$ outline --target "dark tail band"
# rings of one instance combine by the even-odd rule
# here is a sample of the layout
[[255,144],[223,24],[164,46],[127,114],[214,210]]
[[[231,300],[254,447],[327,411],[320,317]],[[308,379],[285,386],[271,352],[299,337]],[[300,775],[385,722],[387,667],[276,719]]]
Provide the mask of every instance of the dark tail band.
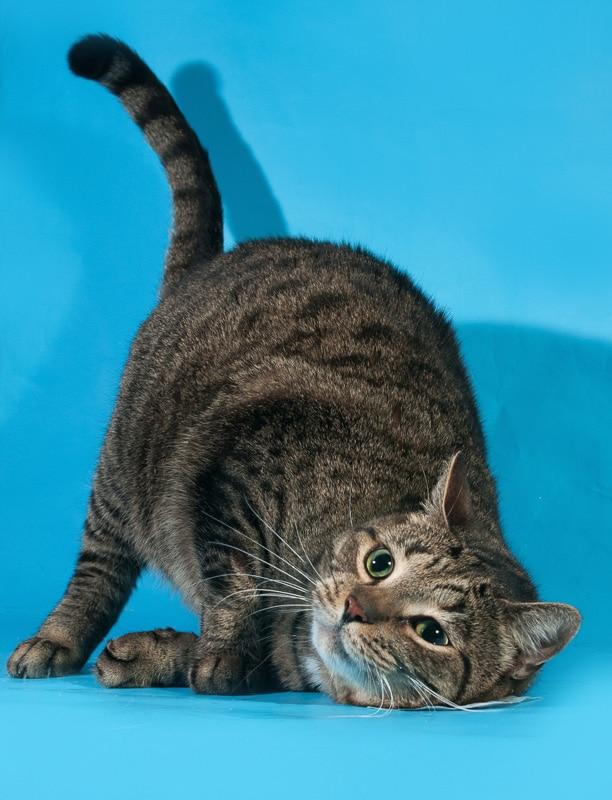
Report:
[[90,35],[75,43],[69,51],[68,60],[71,71],[82,77],[99,82],[117,96],[132,118],[141,129],[150,145],[159,157],[165,169],[172,193],[173,205],[173,226],[170,243],[166,258],[162,296],[168,294],[186,272],[194,265],[209,260],[222,251],[223,245],[222,207],[220,197],[207,154],[166,88],[136,53],[123,43],[107,35]]

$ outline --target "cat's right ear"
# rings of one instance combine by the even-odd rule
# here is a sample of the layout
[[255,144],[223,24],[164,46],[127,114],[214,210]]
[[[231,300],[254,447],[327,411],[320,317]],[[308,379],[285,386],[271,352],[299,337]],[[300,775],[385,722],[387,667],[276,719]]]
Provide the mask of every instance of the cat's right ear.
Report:
[[441,516],[449,529],[459,526],[465,527],[471,522],[473,514],[471,495],[468,483],[466,463],[461,451],[455,453],[448,463],[433,491],[428,507],[430,511]]

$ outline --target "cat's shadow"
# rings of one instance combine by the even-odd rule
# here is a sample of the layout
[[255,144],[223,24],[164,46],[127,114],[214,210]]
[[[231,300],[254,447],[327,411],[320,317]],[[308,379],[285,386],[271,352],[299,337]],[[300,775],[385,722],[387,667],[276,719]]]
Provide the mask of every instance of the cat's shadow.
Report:
[[198,61],[184,64],[176,71],[171,80],[171,90],[180,108],[208,151],[223,201],[226,224],[236,242],[271,236],[279,237],[288,235],[288,226],[281,207],[266,176],[249,145],[240,133],[220,92],[220,78],[215,69],[207,63]]

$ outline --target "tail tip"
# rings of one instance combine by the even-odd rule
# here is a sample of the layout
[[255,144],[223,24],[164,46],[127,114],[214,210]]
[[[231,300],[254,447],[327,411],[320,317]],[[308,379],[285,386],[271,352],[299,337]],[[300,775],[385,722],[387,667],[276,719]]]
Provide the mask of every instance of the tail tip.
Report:
[[84,37],[73,44],[68,53],[68,62],[70,70],[78,76],[92,80],[98,80],[103,77],[110,67],[117,50],[121,48],[121,43],[109,35],[103,34],[93,34]]

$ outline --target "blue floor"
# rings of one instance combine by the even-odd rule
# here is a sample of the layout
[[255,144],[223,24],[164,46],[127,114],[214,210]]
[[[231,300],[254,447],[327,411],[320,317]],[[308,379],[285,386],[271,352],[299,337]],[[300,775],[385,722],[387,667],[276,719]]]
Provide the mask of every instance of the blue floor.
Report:
[[187,689],[102,691],[89,674],[64,679],[24,682],[2,679],[4,779],[12,789],[27,781],[29,797],[130,797],[134,793],[150,797],[169,797],[186,786],[205,796],[240,797],[258,796],[275,797],[371,797],[374,792],[412,793],[416,788],[430,789],[435,795],[467,783],[477,792],[491,791],[495,797],[576,796],[564,789],[586,779],[594,797],[612,789],[608,766],[610,740],[605,726],[594,726],[593,709],[598,708],[597,720],[607,720],[612,709],[606,686],[611,662],[576,671],[572,694],[560,686],[558,673],[542,681],[538,689],[544,699],[498,712],[393,712],[385,716],[365,718],[363,710],[338,708],[319,695],[288,694],[231,699],[194,697]]
[[475,712],[441,711],[397,711],[375,714],[368,710],[337,706],[321,695],[292,693],[234,698],[202,697],[183,689],[106,690],[97,686],[90,672],[60,679],[21,681],[0,677],[0,764],[0,797],[8,798],[25,790],[25,798],[90,798],[177,798],[184,792],[199,797],[242,798],[369,798],[381,794],[409,798],[416,791],[427,791],[427,797],[448,797],[460,787],[466,796],[504,798],[574,798],[581,785],[587,798],[611,797],[610,738],[612,657],[576,646],[548,667],[531,694],[536,698],[519,706]]

